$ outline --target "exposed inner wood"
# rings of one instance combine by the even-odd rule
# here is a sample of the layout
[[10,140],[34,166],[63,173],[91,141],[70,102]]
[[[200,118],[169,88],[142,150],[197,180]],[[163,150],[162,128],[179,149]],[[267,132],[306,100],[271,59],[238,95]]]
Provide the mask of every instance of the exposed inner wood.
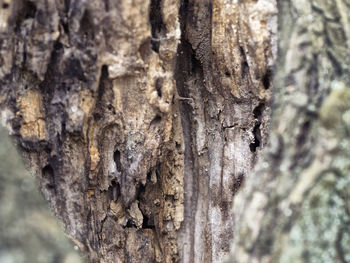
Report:
[[247,1],[201,0],[65,1],[40,0],[34,1],[11,1],[1,10],[0,45],[0,106],[2,118],[13,135],[30,168],[36,175],[43,193],[55,214],[62,222],[66,231],[92,262],[218,262],[228,255],[233,236],[233,216],[230,210],[233,197],[243,181],[250,173],[260,150],[266,144],[269,122],[272,70],[276,54],[276,3],[272,0]]

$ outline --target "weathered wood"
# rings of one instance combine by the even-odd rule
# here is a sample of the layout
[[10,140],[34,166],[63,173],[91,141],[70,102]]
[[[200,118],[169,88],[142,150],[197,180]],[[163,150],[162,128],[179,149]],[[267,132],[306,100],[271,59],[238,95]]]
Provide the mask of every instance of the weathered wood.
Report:
[[183,158],[180,119],[174,98],[175,86],[173,75],[177,46],[180,36],[179,24],[177,19],[179,2],[175,1],[70,1],[18,1],[9,3],[7,11],[12,19],[2,31],[2,82],[1,97],[3,114],[13,134],[17,136],[20,146],[41,184],[41,188],[55,213],[63,222],[67,231],[83,251],[87,251],[92,262],[170,262],[177,258],[176,233],[183,218]]
[[277,8],[274,0],[245,1],[201,0],[180,0],[66,1],[61,0],[7,1],[2,4],[1,29],[0,104],[2,116],[12,134],[17,138],[20,148],[40,183],[42,191],[55,213],[65,225],[66,231],[83,251],[87,252],[91,262],[218,262],[228,254],[233,237],[233,216],[230,209],[234,194],[253,167],[260,148],[266,144],[269,121],[272,69],[276,55]]
[[[234,221],[230,210],[233,197],[241,182],[250,172],[256,158],[256,154],[266,141],[270,103],[270,76],[275,54],[273,48],[275,39],[273,23],[276,18],[276,7],[274,1],[250,1],[240,2],[214,1],[185,1],[180,11],[180,19],[183,33],[179,50],[178,67],[176,77],[179,96],[189,98],[191,100],[180,100],[180,108],[185,145],[185,172],[184,176],[185,198],[185,218],[192,218],[182,223],[180,244],[183,262],[219,262],[228,254],[233,236],[232,230]],[[253,26],[257,27],[254,32]]]

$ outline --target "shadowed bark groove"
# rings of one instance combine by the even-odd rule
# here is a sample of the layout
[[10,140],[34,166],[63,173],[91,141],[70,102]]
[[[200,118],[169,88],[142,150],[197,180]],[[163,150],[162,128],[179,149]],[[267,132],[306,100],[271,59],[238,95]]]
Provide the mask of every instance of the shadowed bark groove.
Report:
[[[270,98],[270,92],[266,87],[271,87],[266,76],[270,74],[274,59],[275,29],[266,28],[266,21],[272,22],[275,18],[276,10],[274,1],[267,1],[224,4],[224,1],[184,1],[180,8],[180,16],[182,35],[178,50],[177,70],[175,75],[177,86],[185,147],[184,199],[185,219],[192,218],[182,223],[179,243],[182,262],[219,262],[228,254],[233,237],[233,217],[231,211],[231,204],[235,193],[243,180],[250,172],[260,148],[266,144]],[[254,22],[260,25],[260,35],[250,27]],[[253,18],[247,19],[246,14],[250,14]]]
[[0,108],[3,121],[17,141],[20,150],[39,182],[43,193],[57,217],[63,222],[66,231],[82,251],[86,252],[91,262],[220,262],[228,253],[233,237],[233,217],[230,208],[235,193],[253,166],[260,149],[266,144],[270,110],[271,74],[276,54],[276,3],[272,0],[246,1],[200,0],[67,1],[40,0],[36,1],[6,1],[8,7],[1,9],[0,38]]

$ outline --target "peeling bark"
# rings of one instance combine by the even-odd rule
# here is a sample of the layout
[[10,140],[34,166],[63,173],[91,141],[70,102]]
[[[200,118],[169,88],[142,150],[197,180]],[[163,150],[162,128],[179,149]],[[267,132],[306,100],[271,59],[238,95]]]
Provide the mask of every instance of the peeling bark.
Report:
[[40,182],[41,189],[57,217],[64,223],[66,231],[81,249],[87,253],[91,262],[219,262],[228,254],[233,237],[233,215],[230,208],[235,193],[251,170],[262,147],[266,144],[269,122],[272,72],[276,54],[277,7],[274,0],[246,1],[194,0],[70,1],[39,0],[35,1],[5,1],[2,7],[1,26],[0,103],[2,117],[28,163]]

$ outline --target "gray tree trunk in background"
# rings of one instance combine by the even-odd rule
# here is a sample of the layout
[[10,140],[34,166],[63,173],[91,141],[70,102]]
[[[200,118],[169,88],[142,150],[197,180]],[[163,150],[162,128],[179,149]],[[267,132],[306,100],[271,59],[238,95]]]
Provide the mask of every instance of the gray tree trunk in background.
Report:
[[[236,262],[272,262],[280,256],[293,225],[302,211],[314,211],[304,207],[305,194],[312,195],[313,186],[330,181],[336,184],[346,157],[346,130],[343,125],[349,114],[342,115],[348,105],[347,79],[348,39],[348,3],[339,0],[299,1],[285,1],[278,4],[273,0],[243,1],[205,0],[164,0],[82,1],[39,0],[35,1],[2,1],[0,31],[0,76],[1,80],[0,101],[2,117],[40,183],[42,192],[76,244],[87,253],[91,262],[218,262],[229,254],[231,244],[235,238],[234,255]],[[261,148],[266,145],[269,126],[273,68],[277,53],[277,12],[280,16],[279,62],[276,67],[277,77],[275,84],[271,143],[253,175],[252,170]],[[347,240],[346,232],[337,230],[336,251],[346,261],[343,243]],[[234,197],[245,178],[244,191]],[[301,222],[300,233],[310,225]],[[340,207],[336,211],[343,216],[344,212]],[[320,201],[330,209],[326,199]],[[238,231],[233,235],[234,224]],[[338,97],[342,103],[333,102]],[[231,213],[232,200],[235,205]]]
[[234,213],[236,217],[235,241],[230,262],[341,262],[350,262],[350,133],[350,22],[350,2],[341,0],[320,0],[314,1],[279,1],[279,53],[276,71],[274,101],[269,143],[259,161],[254,173],[248,177],[242,190],[234,198]]

